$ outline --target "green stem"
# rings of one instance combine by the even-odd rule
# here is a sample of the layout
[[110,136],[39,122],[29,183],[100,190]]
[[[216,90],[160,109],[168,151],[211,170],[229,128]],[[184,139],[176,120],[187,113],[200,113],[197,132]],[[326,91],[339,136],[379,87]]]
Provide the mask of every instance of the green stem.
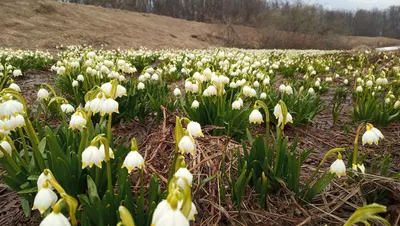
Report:
[[27,163],[26,164],[20,155],[20,154],[17,150],[13,142],[9,136],[6,137],[8,143],[9,143],[12,149],[12,150],[15,154],[15,155],[19,161],[20,161],[22,165],[26,170],[28,173],[29,171],[29,166],[28,168],[29,162]]
[[89,129],[85,128],[84,128],[80,143],[79,149],[78,152],[78,159],[81,160],[82,158],[82,153],[84,150],[86,146],[87,140],[86,142],[87,138],[88,132],[87,130]]
[[358,161],[358,143],[359,135],[364,125],[364,123],[363,123],[358,126],[356,135],[354,143],[354,149],[352,159],[352,168],[353,166],[353,165],[357,165]]
[[28,149],[26,143],[25,136],[21,128],[19,128],[17,129],[22,141],[23,146],[24,150],[24,155],[26,163],[29,164],[29,156]]
[[110,115],[109,113],[108,124],[107,137],[108,141],[111,141],[112,135],[112,112]]
[[107,167],[107,174],[108,190],[113,193],[114,193],[112,184],[111,167],[109,152],[109,141],[103,138],[101,139],[104,146],[105,155],[105,159]]
[[18,173],[20,170],[20,168],[18,166],[6,150],[0,145],[0,150],[6,158],[8,163],[9,163],[14,171],[15,172],[7,172],[10,174],[14,174],[14,175]]
[[37,164],[41,172],[42,171],[45,169],[45,163],[43,157],[38,148],[38,143],[39,143],[37,135],[34,130],[27,116],[25,114],[24,118],[26,126],[25,125],[25,130],[31,143],[32,147],[32,151]]

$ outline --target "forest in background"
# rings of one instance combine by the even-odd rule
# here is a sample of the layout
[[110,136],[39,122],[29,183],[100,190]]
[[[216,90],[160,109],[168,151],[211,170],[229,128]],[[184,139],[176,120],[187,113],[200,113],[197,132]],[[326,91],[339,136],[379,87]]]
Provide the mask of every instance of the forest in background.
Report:
[[290,32],[325,36],[331,34],[357,36],[365,36],[374,37],[379,36],[395,38],[400,38],[400,5],[381,10],[376,8],[369,10],[359,9],[354,11],[337,9],[326,9],[322,5],[314,4],[307,4],[300,0],[290,1],[268,0],[59,0],[57,1],[99,6],[154,14],[167,16],[194,21],[214,23],[236,24],[250,26],[258,28],[267,28]]

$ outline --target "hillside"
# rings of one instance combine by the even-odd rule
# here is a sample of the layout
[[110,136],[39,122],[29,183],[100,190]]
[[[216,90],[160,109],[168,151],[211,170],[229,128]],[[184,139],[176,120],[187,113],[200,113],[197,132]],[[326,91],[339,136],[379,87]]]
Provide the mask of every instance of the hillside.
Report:
[[[167,48],[204,48],[216,46],[224,46],[228,44],[253,48],[259,48],[261,44],[268,48],[287,46],[286,43],[294,39],[306,39],[311,44],[315,42],[313,37],[304,38],[304,35],[297,34],[293,37],[293,34],[288,35],[284,32],[279,32],[279,38],[274,31],[260,32],[256,29],[243,26],[233,26],[228,29],[227,25],[210,24],[183,20],[162,16],[99,7],[56,2],[55,0],[1,0],[0,5],[0,26],[2,30],[0,34],[0,47],[9,47],[29,49],[54,49],[57,45],[84,44],[90,44],[96,46],[107,45],[108,48],[136,48],[143,46],[154,49]],[[339,41],[351,48],[361,45],[372,46],[380,46],[396,44],[400,44],[400,40],[383,38],[349,37],[339,36],[333,42]],[[279,40],[285,40],[282,45],[274,45]],[[305,48],[313,48],[313,45],[301,44]],[[265,46],[265,41],[272,44]]]

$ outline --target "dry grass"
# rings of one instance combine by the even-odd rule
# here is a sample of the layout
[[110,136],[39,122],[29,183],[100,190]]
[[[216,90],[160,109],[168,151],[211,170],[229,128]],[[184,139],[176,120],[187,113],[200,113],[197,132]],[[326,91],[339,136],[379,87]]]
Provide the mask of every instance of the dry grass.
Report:
[[296,34],[271,29],[261,30],[249,27],[235,25],[229,26],[222,24],[211,24],[189,21],[162,16],[91,6],[57,2],[53,0],[0,0],[0,9],[0,47],[9,47],[31,49],[46,49],[53,50],[57,45],[88,44],[95,46],[107,45],[108,48],[136,48],[143,46],[153,49],[170,48],[202,48],[228,46],[251,48],[320,48],[324,49],[341,48],[353,48],[359,46],[382,46],[394,44],[400,44],[400,40],[378,37],[353,37],[341,36],[319,37],[310,35]]

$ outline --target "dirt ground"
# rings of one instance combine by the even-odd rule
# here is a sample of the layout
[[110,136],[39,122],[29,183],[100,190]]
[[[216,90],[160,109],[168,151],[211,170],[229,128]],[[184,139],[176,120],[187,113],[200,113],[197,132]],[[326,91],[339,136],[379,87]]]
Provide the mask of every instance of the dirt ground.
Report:
[[[230,27],[222,24],[212,24],[189,21],[151,14],[147,14],[93,6],[57,2],[53,0],[0,0],[0,26],[2,30],[0,34],[0,47],[8,47],[28,49],[43,49],[52,50],[61,45],[84,44],[92,45],[97,47],[104,46],[111,49],[124,48],[138,48],[142,46],[153,49],[172,48],[202,48],[228,46],[254,48],[260,48],[260,43],[265,42],[265,36],[279,36],[279,39],[304,39],[304,35],[298,34],[293,35],[282,31],[275,31],[270,29],[258,30],[254,28],[234,25]],[[336,41],[356,49],[360,46],[370,47],[375,46],[400,45],[400,40],[381,37],[371,37],[335,36]],[[309,36],[310,42],[315,37]]]

